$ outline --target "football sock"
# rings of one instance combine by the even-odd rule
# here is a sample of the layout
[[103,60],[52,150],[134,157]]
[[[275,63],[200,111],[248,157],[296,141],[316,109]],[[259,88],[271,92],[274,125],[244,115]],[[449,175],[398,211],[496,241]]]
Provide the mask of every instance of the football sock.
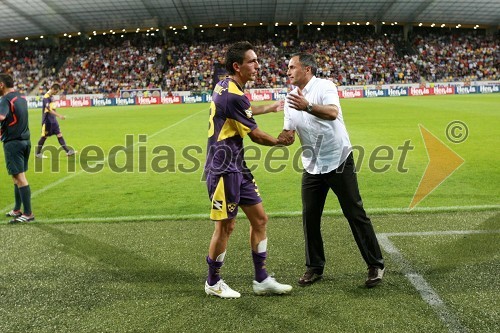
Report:
[[252,251],[252,256],[254,265],[255,273],[255,280],[260,283],[268,277],[268,274],[266,269],[267,247],[267,238],[258,243],[257,249],[258,252]]
[[66,143],[63,137],[61,136],[62,137],[58,137],[58,140],[62,148],[67,152],[69,151],[69,150],[66,145]]
[[267,238],[264,238],[266,239],[260,241],[257,246],[257,251],[256,251],[257,253],[266,252],[267,250]]
[[41,152],[41,150],[47,138],[45,137],[41,137],[39,141],[38,140],[38,144],[36,150],[36,154],[40,154]]
[[[218,282],[221,278],[220,277],[220,269],[223,265],[223,261],[212,260],[208,255],[206,259],[208,266],[208,272],[207,283],[211,286],[212,286]],[[221,257],[219,255],[217,258]],[[225,251],[223,254],[225,255]]]
[[20,210],[22,201],[21,198],[20,192],[18,187],[15,183],[14,185],[14,189],[15,201],[15,205],[13,210],[17,211]]
[[27,186],[19,187],[20,196],[21,198],[24,210],[23,214],[28,216],[32,214],[31,201],[31,192],[30,187],[28,184]]
[[224,251],[224,252],[218,255],[216,259],[216,261],[223,262],[226,254],[226,251]]

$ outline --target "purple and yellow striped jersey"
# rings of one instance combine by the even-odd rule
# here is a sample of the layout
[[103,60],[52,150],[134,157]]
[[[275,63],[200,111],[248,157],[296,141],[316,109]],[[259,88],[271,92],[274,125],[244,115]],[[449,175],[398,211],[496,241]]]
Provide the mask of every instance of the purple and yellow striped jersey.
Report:
[[49,112],[49,110],[55,110],[56,106],[55,105],[54,97],[46,93],[43,98],[42,105],[42,124],[48,123],[52,123],[57,122],[57,121],[56,117]]
[[257,128],[257,124],[253,118],[249,99],[245,95],[238,83],[230,78],[227,78],[217,83],[212,96],[212,100],[210,110],[207,151],[205,167],[205,172],[213,174],[222,174],[234,172],[244,172],[248,171],[244,158],[243,138],[250,132]]

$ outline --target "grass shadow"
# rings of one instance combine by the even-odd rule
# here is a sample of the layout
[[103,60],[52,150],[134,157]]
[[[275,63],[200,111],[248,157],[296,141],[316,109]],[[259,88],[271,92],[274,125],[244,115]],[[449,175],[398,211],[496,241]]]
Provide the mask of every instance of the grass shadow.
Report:
[[140,255],[133,251],[97,240],[84,235],[67,232],[53,226],[45,224],[37,224],[36,227],[53,236],[57,241],[58,250],[62,249],[68,255],[80,258],[96,269],[107,272],[103,276],[108,276],[115,280],[130,283],[154,283],[174,285],[182,289],[188,289],[193,285],[192,281],[200,278],[193,273],[175,265],[167,266]]

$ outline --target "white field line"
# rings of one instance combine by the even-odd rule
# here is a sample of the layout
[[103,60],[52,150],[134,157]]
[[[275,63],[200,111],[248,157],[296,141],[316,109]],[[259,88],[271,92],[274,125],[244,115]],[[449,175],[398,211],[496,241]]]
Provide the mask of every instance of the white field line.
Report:
[[[121,222],[144,221],[159,221],[182,220],[199,220],[204,219],[209,220],[209,211],[207,206],[207,213],[187,214],[176,214],[154,215],[135,215],[127,216],[105,217],[77,217],[73,218],[37,219],[41,222],[52,223],[62,223],[66,222],[70,223],[87,222]],[[405,208],[378,208],[367,211],[369,214],[375,212],[379,214],[404,213],[412,214],[419,211],[426,212],[431,212],[454,211],[454,209],[461,211],[476,211],[500,209],[500,205],[485,205],[483,206],[473,206],[429,207],[420,210],[416,207],[410,212]],[[281,211],[279,212],[269,212],[266,214],[270,217],[302,217],[302,211]],[[330,211],[324,211],[324,215],[341,215],[341,211],[332,210]],[[395,233],[393,234],[383,234],[388,236],[400,234]],[[244,214],[239,216],[243,218]]]
[[[55,223],[61,223],[66,222],[70,223],[85,222],[122,222],[145,221],[162,221],[185,220],[199,220],[204,219],[209,220],[209,211],[207,207],[207,213],[191,214],[177,214],[155,215],[139,215],[121,216],[99,217],[76,217],[49,219],[38,219],[42,222]],[[474,206],[426,207],[420,211],[424,212],[433,212],[454,211],[455,208],[460,211],[480,211],[488,209],[493,210],[500,209],[500,205],[486,205],[482,206]],[[375,211],[379,214],[404,213],[413,214],[421,210],[414,208],[410,213],[407,208],[377,208],[372,210],[366,210],[369,214]],[[303,211],[282,211],[280,212],[267,212],[268,217],[296,217],[301,218]],[[324,211],[323,215],[341,215],[342,211],[332,210],[330,211]],[[387,233],[381,235],[392,236],[398,236],[411,235],[411,233]],[[415,233],[415,235],[425,235],[427,234],[434,235],[435,231],[428,233]],[[469,231],[465,233],[474,233],[474,231]],[[452,231],[457,233],[460,231]]]
[[[68,180],[73,178],[85,172],[83,169],[79,171],[71,174],[59,179],[56,181],[47,185],[44,187],[33,192],[31,196],[33,198],[63,183]],[[207,109],[203,109],[182,119],[177,122],[166,127],[148,136],[148,138],[152,138],[170,129],[197,115],[202,112],[207,111]],[[137,142],[132,145],[126,147],[125,149],[129,149],[142,142]],[[12,204],[11,204],[6,207],[2,210],[8,210],[11,208]],[[106,158],[104,162],[105,165],[109,160],[111,155]]]
[[54,219],[37,219],[37,221],[48,223],[76,223],[87,222],[91,223],[108,222],[132,222],[143,221],[147,222],[160,221],[185,220],[198,220],[205,219],[209,222],[209,214],[199,214],[177,215],[174,214],[170,215],[143,215],[129,216],[107,217],[91,217],[87,218],[83,217]]
[[468,332],[467,328],[462,325],[454,313],[449,309],[429,283],[425,280],[423,276],[417,273],[394,244],[389,239],[390,236],[424,236],[447,235],[476,234],[481,234],[500,233],[500,230],[469,230],[467,231],[459,230],[453,231],[442,231],[420,232],[415,232],[381,233],[376,235],[381,246],[401,268],[403,273],[419,293],[424,301],[431,307],[443,323],[447,326],[449,331],[455,333],[459,333]]
[[[500,210],[500,205],[496,204],[491,205],[482,205],[460,206],[452,206],[430,207],[416,207],[410,210],[407,207],[403,208],[371,208],[366,209],[368,214],[380,214],[403,213],[409,213],[428,212],[432,213],[441,212],[468,211],[495,210]],[[268,212],[268,216],[281,216],[286,217],[301,216],[303,211],[279,211],[277,212]],[[324,210],[322,215],[342,215],[342,211],[339,209],[335,210]]]
[[380,234],[387,237],[398,236],[426,236],[449,235],[457,235],[480,234],[489,234],[500,233],[500,230],[452,230],[448,231],[437,231],[415,232],[404,232],[384,233]]

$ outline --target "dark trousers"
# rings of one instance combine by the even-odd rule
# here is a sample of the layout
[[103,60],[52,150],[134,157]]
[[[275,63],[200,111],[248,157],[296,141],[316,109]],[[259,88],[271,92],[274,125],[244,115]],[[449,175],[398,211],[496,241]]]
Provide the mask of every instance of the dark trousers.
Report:
[[368,266],[384,267],[384,262],[378,242],[371,222],[364,209],[359,191],[352,152],[343,164],[336,169],[326,174],[310,174],[304,171],[302,181],[303,225],[305,240],[306,266],[319,274],[323,273],[325,258],[323,242],[321,231],[321,219],[328,192],[331,188],[337,197],[344,215],[348,221],[354,238],[364,260]]

